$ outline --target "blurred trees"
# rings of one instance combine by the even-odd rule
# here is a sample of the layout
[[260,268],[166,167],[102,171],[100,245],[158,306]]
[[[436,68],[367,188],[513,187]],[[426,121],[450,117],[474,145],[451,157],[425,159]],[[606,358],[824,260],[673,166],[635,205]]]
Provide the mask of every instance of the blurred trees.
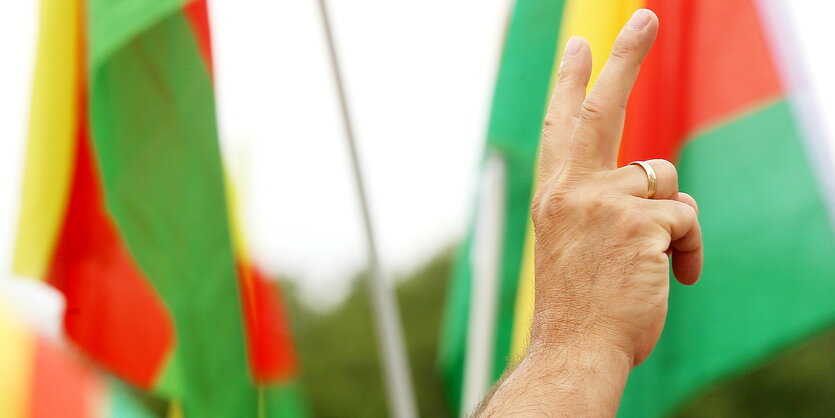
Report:
[[[313,415],[317,417],[387,417],[387,407],[380,368],[375,331],[365,278],[360,276],[355,281],[347,299],[333,310],[323,313],[319,313],[301,303],[294,295],[292,282],[282,283],[290,313],[298,352],[301,358],[301,379],[303,390],[308,397]],[[400,282],[397,291],[420,416],[433,417],[451,417],[443,389],[437,375],[436,355],[451,260],[450,254],[446,252]]]
[[[291,281],[284,284],[284,292],[293,322],[297,348],[302,362],[301,381],[315,417],[385,417],[387,411],[369,302],[364,280],[356,280],[348,298],[334,309],[323,313],[306,306],[297,299]],[[789,348],[773,361],[706,390],[685,404],[674,416],[682,418],[697,417],[814,417],[835,416],[835,330],[831,330],[796,347]],[[414,273],[400,281],[397,289],[420,414],[426,417],[451,417],[456,415],[448,407],[442,385],[437,375],[436,352],[452,257],[451,252],[445,252]]]
[[771,361],[745,373],[706,390],[685,404],[675,416],[679,418],[714,417],[756,417],[760,418],[781,417],[835,417],[835,330],[831,330],[786,350]]

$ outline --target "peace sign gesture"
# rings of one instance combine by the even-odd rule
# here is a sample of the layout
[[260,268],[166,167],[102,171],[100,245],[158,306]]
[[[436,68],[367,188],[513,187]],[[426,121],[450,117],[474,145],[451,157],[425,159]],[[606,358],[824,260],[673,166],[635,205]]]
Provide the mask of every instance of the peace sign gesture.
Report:
[[658,28],[658,19],[650,10],[638,10],[621,32],[595,85],[586,96],[591,70],[591,54],[589,44],[580,37],[571,38],[566,47],[558,78],[544,123],[539,162],[539,180],[532,207],[532,214],[536,235],[536,308],[531,339],[532,350],[538,345],[565,344],[614,348],[628,355],[632,367],[647,357],[659,338],[667,310],[670,254],[675,277],[683,284],[695,284],[701,271],[703,252],[695,199],[678,191],[676,168],[667,160],[652,160],[617,168],[617,158],[628,99],[642,62],[654,42]]

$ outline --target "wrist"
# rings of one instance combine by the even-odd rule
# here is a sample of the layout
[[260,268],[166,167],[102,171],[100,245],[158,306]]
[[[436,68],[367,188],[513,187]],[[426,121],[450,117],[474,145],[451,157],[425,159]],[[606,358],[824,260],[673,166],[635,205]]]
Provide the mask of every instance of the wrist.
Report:
[[540,384],[549,386],[555,399],[572,400],[561,405],[560,409],[574,412],[571,414],[586,415],[593,414],[593,411],[604,412],[604,415],[615,416],[632,366],[631,358],[622,351],[613,349],[603,349],[570,345],[539,344],[532,346],[520,365],[521,369],[538,370]]
[[631,367],[631,358],[619,350],[604,350],[568,344],[555,344],[532,340],[528,350],[521,362],[505,378],[475,415],[481,417],[506,416],[517,414],[543,416],[615,416]]
[[608,362],[619,362],[625,358],[630,369],[641,362],[634,361],[640,340],[623,322],[615,321],[594,311],[589,304],[570,305],[562,304],[557,306],[546,308],[538,306],[531,325],[529,351],[539,351],[548,352],[552,355],[576,355],[580,352],[586,358],[592,358]]
[[524,360],[540,363],[544,363],[567,368],[582,373],[592,373],[606,372],[611,374],[628,375],[632,368],[632,357],[624,351],[608,346],[597,346],[577,344],[561,344],[537,342],[532,341]]

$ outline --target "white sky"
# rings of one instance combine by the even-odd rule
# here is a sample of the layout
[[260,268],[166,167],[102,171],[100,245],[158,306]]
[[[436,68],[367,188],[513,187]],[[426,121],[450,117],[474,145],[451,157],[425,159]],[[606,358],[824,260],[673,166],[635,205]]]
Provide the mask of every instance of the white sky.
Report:
[[[331,15],[342,61],[384,265],[394,275],[407,272],[459,240],[466,228],[494,79],[510,0],[413,1],[331,0]],[[298,280],[307,299],[327,306],[343,295],[349,278],[364,267],[366,255],[359,214],[331,76],[315,0],[300,1],[212,0],[218,103],[224,149],[237,180],[252,251],[266,269]],[[8,277],[19,196],[36,26],[37,1],[4,1],[0,7],[0,216],[0,277]],[[835,7],[830,1],[794,0],[787,2],[812,82],[816,88],[827,132],[835,132],[835,60],[832,53],[835,28],[831,21]]]
[[[406,272],[457,241],[465,229],[493,83],[509,3],[505,0],[395,2],[380,0],[330,1],[330,13],[340,53],[383,262],[391,272]],[[221,132],[246,202],[245,218],[256,257],[270,270],[303,280],[309,293],[338,295],[347,278],[365,266],[366,254],[359,209],[316,2],[215,1],[212,9]]]

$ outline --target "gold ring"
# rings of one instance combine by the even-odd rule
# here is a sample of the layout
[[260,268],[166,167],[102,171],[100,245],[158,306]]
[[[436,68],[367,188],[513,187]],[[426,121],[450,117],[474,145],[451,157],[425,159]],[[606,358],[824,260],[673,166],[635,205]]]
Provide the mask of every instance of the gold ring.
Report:
[[642,167],[645,172],[647,176],[647,198],[652,199],[656,193],[657,187],[657,179],[656,174],[653,168],[650,164],[645,161],[634,161],[628,164],[631,165],[638,165]]

